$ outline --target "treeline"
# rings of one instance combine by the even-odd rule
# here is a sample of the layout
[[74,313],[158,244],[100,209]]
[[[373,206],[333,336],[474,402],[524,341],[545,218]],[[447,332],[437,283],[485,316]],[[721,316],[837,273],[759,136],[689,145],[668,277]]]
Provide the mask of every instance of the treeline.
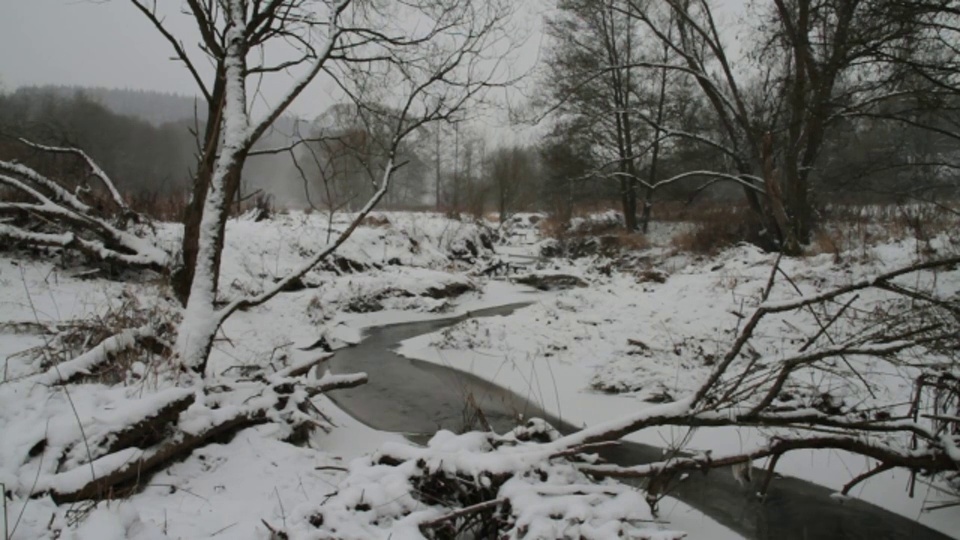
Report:
[[79,90],[65,96],[61,90],[46,88],[28,88],[0,95],[0,131],[4,136],[0,142],[0,159],[15,159],[26,162],[48,174],[67,177],[78,170],[70,159],[55,160],[38,156],[34,150],[18,142],[20,137],[42,144],[82,148],[113,178],[121,191],[132,196],[165,195],[182,192],[189,184],[194,166],[196,144],[190,130],[194,122],[188,119],[156,125],[145,120],[116,113]]
[[67,85],[44,85],[40,86],[28,86],[19,88],[13,93],[18,94],[47,95],[66,100],[74,97],[79,94],[90,100],[102,105],[114,113],[144,120],[156,126],[197,118],[201,122],[205,121],[206,109],[198,104],[196,97],[173,93],[139,89],[126,89],[99,87],[86,87]]
[[[131,202],[142,210],[161,213],[163,218],[176,218],[193,182],[198,151],[195,133],[203,131],[202,112],[195,114],[191,98],[170,94],[97,88],[91,90],[72,87],[45,86],[22,88],[0,96],[0,159],[22,161],[46,174],[76,183],[83,182],[86,173],[81,164],[67,156],[53,158],[19,142],[20,137],[43,145],[81,148],[102,167]],[[289,161],[286,155],[266,155],[249,163],[243,174],[242,198],[260,192],[277,196],[285,204],[296,206],[303,197],[303,187],[290,178]],[[265,137],[261,147],[279,147],[287,145],[296,137],[295,120],[283,116]],[[155,122],[162,118],[176,118],[171,121]]]

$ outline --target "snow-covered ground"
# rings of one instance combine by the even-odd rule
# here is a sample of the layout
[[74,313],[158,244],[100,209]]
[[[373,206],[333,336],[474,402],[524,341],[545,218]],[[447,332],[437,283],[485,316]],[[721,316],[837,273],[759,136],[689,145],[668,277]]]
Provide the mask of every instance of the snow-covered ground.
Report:
[[[57,259],[46,260],[6,253],[0,255],[0,425],[0,483],[7,494],[0,530],[17,539],[49,538],[66,525],[66,538],[264,538],[267,530],[261,520],[281,525],[299,505],[316,505],[337,488],[348,460],[373,451],[386,441],[402,440],[399,436],[369,429],[343,413],[322,396],[314,400],[336,427],[316,433],[306,449],[280,442],[285,435],[269,425],[248,429],[226,444],[209,445],[193,453],[189,459],[153,477],[145,490],[129,499],[108,504],[56,506],[49,497],[27,498],[27,494],[57,479],[61,464],[26,458],[32,445],[44,438],[48,445],[68,444],[72,436],[92,440],[132,412],[112,409],[112,403],[152,393],[166,382],[149,374],[156,366],[134,361],[120,386],[94,382],[70,385],[69,390],[37,385],[35,376],[53,357],[71,359],[96,343],[83,338],[88,328],[107,332],[121,314],[141,313],[143,317],[175,317],[175,303],[158,276],[145,275],[119,282],[92,270],[63,267]],[[363,326],[455,314],[457,310],[517,301],[519,286],[493,286],[488,294],[468,293],[458,309],[455,297],[480,286],[465,272],[477,256],[490,253],[492,237],[486,226],[420,214],[381,214],[360,229],[338,254],[345,266],[333,265],[309,273],[302,289],[282,294],[269,304],[237,314],[225,323],[210,359],[211,384],[227,380],[251,366],[279,368],[306,355],[302,350],[325,336],[329,341],[358,339]],[[233,219],[229,224],[221,280],[227,291],[256,291],[288,271],[326,242],[328,223],[324,216],[295,213],[260,222]],[[170,249],[180,233],[175,225],[162,225],[158,230],[159,242]],[[53,337],[78,327],[79,342]],[[344,227],[346,216],[338,216],[333,227]],[[74,448],[78,461],[85,461],[83,448]]]
[[[662,400],[673,400],[699,388],[732,341],[742,321],[755,308],[768,281],[775,257],[745,244],[701,261],[686,255],[664,259],[658,267],[675,269],[663,283],[644,272],[606,274],[597,271],[596,262],[585,258],[575,263],[545,262],[543,272],[580,275],[590,286],[541,295],[535,304],[506,316],[469,320],[436,333],[409,339],[399,350],[400,354],[470,372],[535,401],[548,411],[573,424],[586,426],[629,415]],[[875,246],[850,255],[845,263],[827,255],[782,260],[781,267],[793,283],[780,277],[770,295],[771,302],[809,294],[906,265],[932,250],[946,256],[960,249],[951,239],[944,235],[925,245],[911,239]],[[914,499],[907,496],[909,474],[897,471],[878,476],[855,488],[852,494],[954,536],[960,531],[960,508],[924,512],[942,498],[938,490],[919,484]],[[838,451],[796,452],[782,458],[777,470],[839,490],[848,480],[872,466],[871,460]],[[755,429],[698,429],[663,428],[643,430],[627,439],[665,447],[687,441],[687,448],[711,449],[718,455],[740,452],[762,442]],[[807,328],[814,322],[803,318],[783,319],[765,329],[768,348],[759,354],[774,354],[797,333],[797,324]],[[905,401],[912,390],[912,381],[893,376],[884,381],[880,400]],[[938,277],[936,289],[947,296],[960,290],[960,274],[953,272]],[[874,298],[863,300],[869,306]]]
[[[470,371],[523,394],[571,423],[589,425],[631,412],[659,398],[673,397],[696,386],[730,338],[741,315],[752,306],[769,273],[771,256],[740,246],[708,261],[677,255],[657,263],[670,274],[665,284],[648,271],[608,273],[594,259],[549,263],[542,271],[581,276],[590,285],[565,291],[531,293],[531,288],[478,275],[476,261],[492,256],[493,237],[487,226],[450,220],[438,215],[387,213],[372,218],[338,253],[341,262],[310,272],[299,289],[282,294],[268,304],[236,314],[223,326],[209,365],[213,385],[251,366],[278,368],[302,358],[303,350],[323,338],[332,344],[359,340],[363,327],[453,315],[491,306],[534,300],[534,304],[510,316],[471,320],[444,331],[405,342],[401,353]],[[314,433],[306,448],[280,442],[285,435],[269,424],[245,430],[229,442],[204,446],[184,461],[150,479],[147,488],[131,498],[97,505],[56,506],[49,497],[23,497],[54,476],[59,465],[23,459],[39,436],[57,432],[63,440],[78,430],[88,439],[127,411],[103,409],[116,396],[147,394],[159,384],[161,367],[132,362],[126,380],[116,387],[94,382],[70,386],[69,393],[29,382],[50,353],[73,357],[93,343],[51,342],[50,336],[76,325],[111,325],[120,313],[138,312],[143,317],[174,317],[174,302],[156,275],[123,282],[83,270],[63,268],[56,260],[39,260],[0,253],[0,358],[4,359],[0,385],[0,482],[10,495],[2,518],[13,538],[45,538],[64,527],[62,538],[93,539],[132,538],[268,538],[266,523],[280,526],[317,507],[342,486],[348,463],[402,437],[364,427],[322,397],[315,400],[334,427]],[[227,295],[259,291],[325,244],[329,224],[323,215],[292,213],[261,222],[230,221],[221,279]],[[880,246],[844,266],[828,256],[785,261],[784,268],[803,291],[816,290],[907,261],[918,247],[906,242]],[[857,494],[953,535],[960,527],[960,510],[921,513],[926,491],[911,501],[904,496],[905,474],[892,474],[870,480]],[[834,452],[785,457],[779,470],[835,487],[863,468],[864,462]],[[686,531],[691,538],[738,538],[714,521],[674,500],[660,504],[671,529]],[[542,240],[529,220],[496,249],[503,256],[534,269]],[[732,450],[751,443],[749,431],[698,431],[691,444]],[[652,430],[637,434],[639,440],[664,445],[685,435],[679,430]],[[179,232],[175,226],[162,226],[160,244],[173,248]],[[784,282],[774,292],[784,297],[794,293]],[[947,239],[940,239],[940,250],[954,249]],[[342,216],[334,220],[334,228],[345,225]]]

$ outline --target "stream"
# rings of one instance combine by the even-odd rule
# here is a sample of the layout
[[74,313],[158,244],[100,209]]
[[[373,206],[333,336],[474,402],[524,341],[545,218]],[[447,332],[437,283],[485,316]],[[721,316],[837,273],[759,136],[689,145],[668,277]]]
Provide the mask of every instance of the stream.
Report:
[[[399,342],[453,325],[469,318],[506,315],[527,304],[512,304],[473,312],[457,317],[387,325],[366,330],[363,341],[355,346],[339,350],[329,362],[333,373],[367,372],[370,382],[357,388],[330,392],[329,397],[346,412],[363,423],[378,430],[402,433],[412,441],[423,444],[439,429],[461,431],[467,416],[466,397],[470,395],[495,431],[502,433],[514,428],[517,414],[545,419],[566,435],[578,429],[554,417],[522,397],[473,375],[455,369],[401,356],[393,352]],[[729,469],[716,469],[707,474],[692,473],[669,494],[746,538],[778,540],[849,539],[894,539],[937,540],[951,538],[915,521],[857,499],[839,502],[830,497],[834,490],[797,478],[777,476],[771,483],[766,500],[761,502],[755,495],[765,474],[756,474],[755,486],[743,486],[736,481]],[[597,451],[605,460],[625,466],[661,460],[661,448],[625,441],[621,445]]]

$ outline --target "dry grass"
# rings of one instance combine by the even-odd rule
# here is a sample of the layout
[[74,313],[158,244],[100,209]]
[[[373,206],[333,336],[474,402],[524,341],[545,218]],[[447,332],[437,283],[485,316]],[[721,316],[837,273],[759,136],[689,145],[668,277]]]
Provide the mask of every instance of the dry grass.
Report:
[[[691,223],[691,227],[673,236],[670,244],[676,252],[710,255],[715,254],[726,248],[741,242],[757,242],[761,228],[756,216],[744,205],[719,204],[710,206],[699,205],[696,213],[683,220]],[[678,213],[672,217],[679,217]]]
[[554,215],[548,215],[548,216],[540,220],[538,224],[540,232],[543,237],[559,239],[565,237],[568,233],[568,223],[567,223]]
[[392,226],[391,222],[387,216],[376,214],[369,214],[361,220],[360,225],[365,227],[376,228],[388,228]]
[[144,347],[135,347],[116,353],[104,367],[84,377],[83,381],[110,384],[134,383],[143,380],[168,366],[166,361],[170,353],[168,341],[172,341],[177,323],[173,312],[160,309],[156,306],[144,307],[138,297],[131,290],[124,290],[118,303],[111,306],[101,315],[60,325],[60,331],[42,346],[26,353],[41,359],[40,369],[45,369],[76,357],[88,351],[106,339],[128,329],[150,326],[154,329],[156,338],[143,343]]
[[623,250],[632,251],[640,251],[648,249],[651,247],[651,243],[645,234],[638,232],[619,231],[615,236],[617,245]]
[[850,253],[858,249],[862,251],[881,243],[913,239],[918,240],[924,249],[930,249],[931,240],[942,234],[954,234],[960,224],[960,216],[946,207],[929,204],[911,204],[865,205],[846,204],[827,206],[821,213],[821,225],[815,233],[808,254],[831,253],[838,257],[840,253]]
[[155,192],[150,193],[144,193],[128,196],[128,202],[133,209],[159,221],[178,221],[182,219],[183,212],[189,201],[189,196],[186,192],[167,194],[162,194]]
[[834,256],[834,261],[839,263],[842,259],[842,255],[846,250],[846,243],[842,237],[834,231],[824,227],[820,227],[815,230],[812,235],[811,242],[804,251],[805,255],[815,256],[822,254],[830,254]]
[[539,221],[538,226],[542,236],[557,240],[556,246],[546,252],[552,256],[579,257],[583,256],[600,255],[611,257],[617,257],[626,253],[647,250],[652,246],[645,233],[625,231],[619,214],[607,211],[602,214],[584,217],[573,226],[553,216],[549,216]]

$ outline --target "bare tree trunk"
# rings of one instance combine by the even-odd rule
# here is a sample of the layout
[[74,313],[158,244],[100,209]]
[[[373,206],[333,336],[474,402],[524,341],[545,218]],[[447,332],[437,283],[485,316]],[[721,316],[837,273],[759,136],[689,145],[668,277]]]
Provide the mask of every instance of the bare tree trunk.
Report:
[[441,208],[441,171],[440,148],[440,135],[441,127],[439,123],[436,125],[435,148],[435,205],[438,212]]
[[781,243],[780,250],[786,255],[798,255],[801,251],[800,245],[796,232],[786,211],[779,176],[773,165],[773,149],[772,134],[768,134],[764,137],[762,154],[764,160],[763,173],[769,210],[778,227],[781,234]]
[[218,76],[215,81],[212,98],[208,103],[208,112],[203,141],[205,146],[202,150],[191,197],[183,213],[184,232],[181,242],[182,263],[172,275],[172,284],[175,295],[182,305],[186,305],[194,275],[197,257],[201,217],[212,175],[219,145],[224,88],[222,73],[222,61],[217,68]]
[[[213,172],[200,215],[197,240],[196,261],[183,320],[179,328],[176,347],[181,363],[203,374],[218,326],[214,314],[226,219],[233,193],[237,188],[248,145],[246,138],[249,127],[247,122],[245,86],[246,54],[242,25],[236,24],[227,30],[224,64],[224,81],[221,148],[214,162]],[[240,14],[233,13],[234,5],[226,14],[233,19],[239,18]]]
[[460,148],[460,133],[459,122],[455,126],[455,153],[454,160],[453,183],[453,198],[451,212],[454,215],[459,216],[460,210],[460,185],[461,181],[460,176],[459,152]]
[[[627,231],[632,232],[638,230],[637,215],[637,192],[636,187],[638,176],[634,151],[632,124],[630,116],[631,71],[628,67],[625,71],[625,78],[623,82],[621,98],[623,103],[624,146],[628,155],[621,157],[627,160],[627,171],[629,175],[625,196],[626,205],[624,210],[625,216],[625,224]],[[626,20],[626,30],[625,63],[629,65],[632,61],[632,21],[628,14]]]
[[[660,84],[657,104],[656,123],[653,138],[653,146],[648,185],[645,195],[643,210],[641,218],[641,229],[644,234],[648,233],[652,209],[652,199],[654,195],[654,186],[656,186],[661,146],[660,140],[665,111],[666,92],[668,73],[666,66],[669,59],[670,44],[664,43],[662,49],[663,53],[661,59],[664,66],[660,71]],[[667,31],[667,38],[672,39],[672,26]]]

